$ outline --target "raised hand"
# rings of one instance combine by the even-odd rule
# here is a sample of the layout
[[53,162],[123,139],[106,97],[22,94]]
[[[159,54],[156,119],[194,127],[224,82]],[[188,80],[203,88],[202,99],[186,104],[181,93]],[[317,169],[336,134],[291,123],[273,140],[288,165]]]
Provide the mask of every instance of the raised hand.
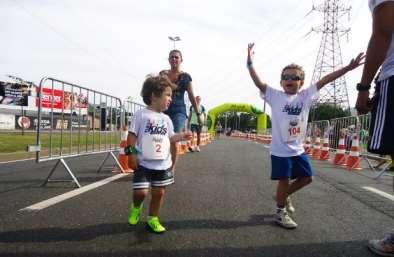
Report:
[[359,53],[357,57],[352,59],[347,66],[347,67],[349,71],[352,70],[365,63],[365,57],[366,55],[362,52],[360,53]]
[[247,64],[254,62],[253,61],[254,55],[253,46],[254,48],[254,43],[249,43],[248,46],[247,62]]

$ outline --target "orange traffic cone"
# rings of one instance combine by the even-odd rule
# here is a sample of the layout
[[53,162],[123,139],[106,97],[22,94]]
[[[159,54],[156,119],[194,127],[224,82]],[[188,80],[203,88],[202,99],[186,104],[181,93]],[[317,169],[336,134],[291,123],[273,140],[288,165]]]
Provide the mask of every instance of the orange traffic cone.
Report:
[[321,152],[320,137],[316,137],[315,142],[313,147],[312,156],[313,159],[319,159],[320,157]]
[[345,152],[346,147],[345,144],[345,140],[342,136],[339,140],[338,147],[338,149],[336,149],[336,153],[333,162],[333,164],[338,165],[342,165],[346,163]]
[[325,136],[324,138],[323,145],[321,151],[321,153],[319,159],[322,160],[329,160],[329,138]]
[[311,153],[311,140],[310,136],[307,136],[304,144],[304,149],[306,154],[310,155]]
[[349,155],[346,162],[346,168],[349,170],[361,170],[361,168],[359,165],[359,164],[361,160],[360,156],[359,141],[357,134],[354,134],[353,136],[351,148]]
[[[207,144],[206,134],[205,132],[201,132],[200,137],[200,145],[203,146]],[[197,138],[196,140],[196,146],[197,144]]]
[[182,142],[184,141],[181,141],[177,143],[177,154],[180,155],[184,154],[185,153],[183,149]]
[[[132,173],[133,171],[128,165],[128,156],[125,154],[124,149],[127,145],[128,128],[127,126],[123,126],[122,128],[121,135],[120,148],[118,156],[118,161],[122,168],[124,173]],[[114,172],[122,172],[121,170],[115,169]]]

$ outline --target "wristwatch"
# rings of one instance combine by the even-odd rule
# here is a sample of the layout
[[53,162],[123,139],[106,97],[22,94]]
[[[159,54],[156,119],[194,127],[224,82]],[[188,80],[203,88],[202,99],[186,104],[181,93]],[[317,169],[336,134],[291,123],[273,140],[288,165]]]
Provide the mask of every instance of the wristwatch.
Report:
[[367,85],[359,83],[358,83],[356,87],[357,91],[368,91],[371,87],[371,85],[367,84]]

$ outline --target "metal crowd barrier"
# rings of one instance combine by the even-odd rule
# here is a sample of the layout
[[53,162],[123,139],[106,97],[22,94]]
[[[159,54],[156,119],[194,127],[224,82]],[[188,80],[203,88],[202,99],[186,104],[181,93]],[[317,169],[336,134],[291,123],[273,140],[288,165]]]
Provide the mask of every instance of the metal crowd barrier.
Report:
[[[36,151],[36,161],[40,162],[52,160],[58,160],[43,184],[44,187],[48,182],[61,182],[70,181],[75,183],[78,187],[82,187],[66,162],[66,158],[101,153],[107,153],[107,155],[97,172],[99,172],[109,156],[112,156],[119,167],[120,165],[113,152],[119,150],[120,132],[121,125],[124,125],[125,118],[121,100],[113,96],[93,90],[71,83],[52,78],[46,77],[41,80],[39,87],[37,137],[35,146],[29,146],[29,151]],[[63,165],[70,176],[72,180],[52,180],[50,179],[59,164]]]
[[140,104],[136,103],[131,100],[128,99],[124,101],[124,105],[123,106],[125,113],[126,124],[129,126],[136,111],[140,110],[141,109],[145,108],[145,105]]
[[330,133],[330,122],[327,120],[323,120],[321,121],[316,121],[308,123],[307,132],[306,136],[310,136],[313,142],[316,138],[322,138]]
[[[370,114],[363,115],[344,117],[332,119],[329,121],[320,121],[308,123],[307,135],[315,139],[317,135],[321,136],[321,132],[328,133],[330,150],[335,151],[338,147],[338,142],[341,137],[345,139],[345,147],[347,152],[349,152],[351,148],[353,135],[357,135],[360,146],[360,155],[362,159],[366,161],[371,170],[379,172],[375,179],[379,179],[387,170],[391,166],[392,160],[387,157],[374,154],[367,152],[367,147],[369,136],[370,119],[371,119]],[[379,164],[375,166],[371,163],[371,159],[379,162]]]

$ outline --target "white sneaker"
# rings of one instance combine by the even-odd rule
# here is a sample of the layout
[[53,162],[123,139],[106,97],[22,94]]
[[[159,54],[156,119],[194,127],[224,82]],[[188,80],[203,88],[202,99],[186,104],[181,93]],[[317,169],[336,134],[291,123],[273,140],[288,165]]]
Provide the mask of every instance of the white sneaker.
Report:
[[288,213],[293,214],[295,211],[295,209],[290,198],[290,197],[289,195],[286,199],[286,208],[287,212],[290,212]]
[[[295,208],[292,203],[289,195],[286,199],[286,203],[285,207],[287,212],[291,214],[293,214],[295,212]],[[277,201],[276,198],[276,196],[273,196],[273,200],[276,201]]]
[[296,222],[290,217],[286,211],[281,211],[275,215],[275,223],[278,224],[278,225],[288,229],[294,229],[298,226]]
[[196,152],[200,152],[201,151],[199,147],[200,146],[196,146],[195,150]]

